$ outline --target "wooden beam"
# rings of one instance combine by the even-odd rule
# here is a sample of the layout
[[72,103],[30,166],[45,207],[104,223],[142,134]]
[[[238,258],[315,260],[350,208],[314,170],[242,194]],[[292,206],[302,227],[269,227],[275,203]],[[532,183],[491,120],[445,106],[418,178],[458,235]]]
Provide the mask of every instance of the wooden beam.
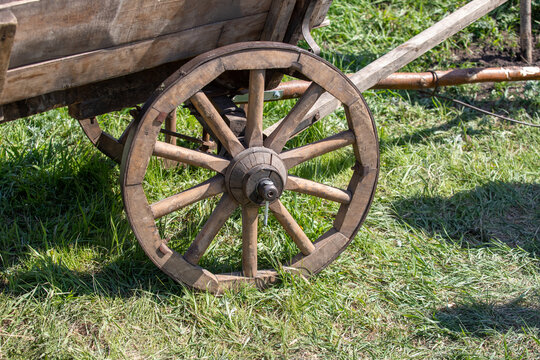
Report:
[[532,13],[531,0],[520,0],[520,33],[521,55],[524,60],[528,63],[531,64],[533,60],[532,53],[533,48],[532,25]]
[[11,11],[7,10],[1,10],[0,13],[0,94],[1,96],[6,80],[6,73],[9,65],[11,52],[14,40],[16,30],[17,26],[17,20]]
[[[133,43],[208,25],[268,12],[272,0],[211,0],[197,1],[175,0],[160,1],[152,0],[41,0],[37,1],[22,1],[10,2],[0,6],[8,6],[19,20],[19,25],[17,37],[13,52],[12,68],[59,58],[81,53]],[[244,28],[236,28],[236,33],[241,33]],[[262,30],[263,23],[258,30]]]
[[263,13],[229,21],[212,24],[175,33],[157,37],[153,39],[106,49],[98,50],[8,70],[7,75],[7,82],[0,104],[4,104],[60,90],[79,86],[117,77],[151,68],[166,63],[189,58],[224,45],[241,41],[258,40],[267,15]]
[[268,15],[261,37],[261,41],[282,41],[286,33],[293,10],[297,0],[273,0]]
[[[383,79],[414,60],[445,40],[507,1],[508,0],[475,0],[470,2],[456,11],[396,48],[368,65],[353,75],[351,79],[361,92],[370,88]],[[299,124],[296,132],[300,132],[311,124],[335,111],[340,105],[339,101],[329,94],[325,92]],[[265,135],[269,135],[276,125],[265,130]]]

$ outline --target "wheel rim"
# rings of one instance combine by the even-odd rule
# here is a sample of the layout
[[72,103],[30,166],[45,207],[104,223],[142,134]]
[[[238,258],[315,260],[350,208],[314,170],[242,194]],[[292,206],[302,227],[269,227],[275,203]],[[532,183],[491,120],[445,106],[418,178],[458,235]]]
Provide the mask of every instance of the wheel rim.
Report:
[[[269,209],[301,252],[282,270],[302,273],[306,275],[316,273],[333,261],[346,247],[354,236],[366,216],[374,194],[379,168],[378,142],[373,120],[361,95],[351,82],[333,66],[317,57],[296,47],[280,43],[259,42],[234,44],[197,57],[185,65],[168,79],[144,106],[142,115],[135,129],[127,140],[122,161],[121,184],[126,213],[136,237],[149,258],[162,270],[174,279],[191,287],[216,292],[245,283],[250,283],[262,287],[277,280],[278,270],[257,270],[258,209],[269,199]],[[156,141],[163,122],[169,113],[189,99],[231,157],[227,158],[204,153]],[[244,144],[236,138],[202,89],[224,71],[249,70],[249,99]],[[217,175],[194,187],[152,204],[148,200],[142,185],[150,159],[153,154],[215,171]],[[265,74],[266,70],[300,73],[314,82],[279,125],[268,136],[263,137],[263,100]],[[287,141],[293,136],[300,121],[325,90],[340,101],[345,109],[349,129],[316,142],[282,152]],[[154,220],[198,201],[220,194],[224,194],[184,256],[169,248],[160,235]],[[238,206],[242,207],[242,272],[227,274],[214,274],[196,264],[224,224]],[[287,174],[288,170],[301,163],[346,146],[353,146],[356,163],[346,191]],[[280,200],[280,196],[287,191],[302,193],[337,202],[341,204],[330,229],[314,241],[310,240]]]

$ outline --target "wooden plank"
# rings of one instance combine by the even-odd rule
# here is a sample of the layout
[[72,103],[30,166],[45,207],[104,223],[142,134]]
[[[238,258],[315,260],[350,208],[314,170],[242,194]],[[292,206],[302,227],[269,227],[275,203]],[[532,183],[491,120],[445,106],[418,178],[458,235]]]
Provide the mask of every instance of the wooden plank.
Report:
[[[223,45],[243,41],[258,40],[267,14],[259,14],[229,21],[205,26],[159,37],[154,39],[109,49],[99,50],[8,70],[7,75],[7,82],[0,104],[4,104],[59,90],[75,87],[124,75],[150,68],[166,63],[189,58]],[[229,27],[237,29],[241,27],[243,31],[222,31]]]
[[0,96],[2,92],[4,85],[6,81],[6,73],[9,65],[12,48],[17,27],[17,20],[11,11],[7,10],[2,10],[0,13]]
[[523,59],[530,64],[531,64],[533,60],[532,53],[533,48],[532,25],[532,19],[531,0],[520,0],[520,36],[521,54]]
[[[362,92],[372,87],[380,81],[425,53],[437,45],[507,1],[508,0],[475,0],[470,2],[456,11],[396,48],[368,65],[350,77],[353,82],[358,88]],[[324,93],[299,124],[295,133],[300,132],[311,124],[335,111],[341,104],[330,94]],[[273,127],[265,130],[265,135],[269,135],[277,125],[277,122]]]
[[290,19],[296,3],[296,0],[273,0],[261,37],[261,41],[282,41],[284,37],[289,24]]
[[20,22],[20,27],[15,41],[12,68],[67,56],[154,38],[210,24],[222,22],[268,12],[272,0],[207,0],[197,1],[175,0],[160,1],[150,0],[42,0],[38,2],[24,3],[10,7]]
[[323,26],[323,22],[325,21],[326,17],[326,15],[332,3],[332,0],[319,0],[314,9],[312,16],[310,20],[310,27],[313,28],[321,26]]

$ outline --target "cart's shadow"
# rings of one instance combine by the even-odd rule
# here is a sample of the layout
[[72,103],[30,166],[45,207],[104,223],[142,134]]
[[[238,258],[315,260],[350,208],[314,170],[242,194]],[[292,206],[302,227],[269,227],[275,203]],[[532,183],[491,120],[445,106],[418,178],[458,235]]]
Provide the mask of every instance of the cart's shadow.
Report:
[[[0,271],[0,289],[6,293],[19,295],[34,291],[45,296],[49,289],[77,295],[90,294],[101,294],[107,296],[131,296],[137,291],[163,292],[172,291],[176,294],[183,292],[183,287],[173,282],[150,262],[138,245],[125,218],[116,178],[118,174],[113,163],[94,151],[89,160],[82,161],[80,168],[73,164],[74,160],[67,161],[68,165],[62,168],[62,160],[57,163],[58,167],[50,171],[40,168],[40,163],[50,168],[50,156],[63,156],[64,149],[58,149],[56,154],[28,151],[25,155],[17,156],[11,161],[0,162]],[[86,265],[81,264],[81,257]]]
[[[380,139],[380,145],[382,153],[387,148],[395,145],[416,144],[428,142],[437,144],[448,141],[447,137],[434,135],[458,126],[462,126],[466,132],[467,136],[484,136],[489,135],[492,130],[491,125],[499,127],[499,120],[492,117],[484,121],[485,126],[481,128],[471,128],[468,123],[484,115],[476,111],[469,109],[464,109],[461,115],[455,117],[450,121],[426,128],[422,128],[407,134],[399,134]],[[510,117],[516,118],[525,109],[531,115],[540,113],[540,105],[537,100],[523,97],[519,94],[507,95],[498,96],[496,100],[485,97],[481,99],[476,99],[471,96],[444,94],[445,96],[450,97],[489,111]],[[435,106],[432,99],[428,95],[414,91],[405,92],[401,91],[403,98],[409,98],[412,105],[419,106],[432,110]],[[508,126],[511,123],[501,120],[504,126]],[[444,100],[439,101],[447,103],[452,107],[451,102]],[[458,104],[456,108],[462,108]]]
[[540,184],[489,182],[468,191],[457,192],[452,197],[430,196],[415,196],[395,201],[391,204],[392,211],[399,220],[414,228],[420,229],[432,235],[437,235],[466,247],[492,246],[496,242],[502,242],[511,247],[520,247],[536,258],[540,256]]
[[[470,301],[459,304],[452,304],[436,311],[433,316],[433,320],[437,322],[439,327],[444,328],[455,334],[460,334],[464,333],[478,337],[486,337],[498,333],[506,333],[511,330],[518,332],[527,332],[538,333],[540,330],[540,308],[536,305],[526,304],[522,304],[522,299],[518,298],[506,303],[500,304],[493,304],[481,301]],[[532,297],[540,298],[540,294],[533,294]]]

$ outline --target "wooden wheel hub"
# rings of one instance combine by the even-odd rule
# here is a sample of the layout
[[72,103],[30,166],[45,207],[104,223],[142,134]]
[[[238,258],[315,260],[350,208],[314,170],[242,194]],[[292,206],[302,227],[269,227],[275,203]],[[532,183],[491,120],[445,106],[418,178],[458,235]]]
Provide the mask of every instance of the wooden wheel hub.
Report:
[[225,177],[225,181],[228,193],[241,205],[246,205],[251,204],[262,206],[266,201],[273,202],[280,197],[286,184],[287,174],[287,170],[284,165],[278,154],[272,150],[262,147],[255,147],[244,150],[233,159],[226,172]]
[[[331,64],[304,50],[283,43],[254,42],[233,44],[202,55],[187,63],[160,86],[145,105],[125,144],[121,170],[121,187],[127,217],[138,241],[151,260],[162,270],[174,279],[191,287],[218,293],[247,283],[263,287],[276,281],[279,273],[276,269],[260,270],[258,264],[259,241],[274,241],[279,253],[264,256],[266,263],[286,263],[280,270],[308,275],[317,273],[331,263],[347,246],[354,237],[365,218],[374,195],[379,169],[378,141],[374,121],[360,93],[350,80]],[[207,128],[228,155],[221,156],[158,141],[160,131],[168,115],[188,100],[192,104]],[[244,140],[240,141],[222,116],[207,86],[219,77],[249,73],[249,90]],[[155,177],[146,178],[147,169],[153,155],[213,171],[215,175],[195,186],[157,201],[152,202]],[[311,79],[312,84],[283,119],[267,128],[262,128],[266,71]],[[343,106],[346,119],[337,119],[340,123],[333,135],[311,143],[297,145],[301,139],[290,142],[300,131],[323,119],[309,111],[319,99],[339,102]],[[182,254],[175,250],[185,247],[186,237],[193,231],[182,232],[182,221],[161,221],[157,219],[219,194],[220,200]],[[333,158],[344,173],[340,178],[343,189],[324,184],[320,179],[307,179],[293,174],[297,165],[346,147],[350,150],[336,153]],[[220,261],[227,258],[221,252],[215,257],[214,252],[220,245],[223,252],[240,244],[228,234],[225,244],[219,232],[240,206],[241,210],[241,268]],[[291,192],[315,198],[316,211],[299,208],[289,212],[296,202],[296,195],[288,196]],[[273,218],[268,224],[271,230],[259,231],[259,206],[269,200],[269,210]],[[215,274],[200,266],[199,262],[234,272]],[[294,246],[300,251],[296,256],[288,252]],[[342,156],[350,158],[355,164],[351,171],[349,161]],[[300,219],[298,215],[305,211],[313,211]],[[198,212],[207,208],[207,204],[196,207]],[[210,245],[215,241],[220,242],[215,248]],[[171,225],[174,232],[163,227]]]

